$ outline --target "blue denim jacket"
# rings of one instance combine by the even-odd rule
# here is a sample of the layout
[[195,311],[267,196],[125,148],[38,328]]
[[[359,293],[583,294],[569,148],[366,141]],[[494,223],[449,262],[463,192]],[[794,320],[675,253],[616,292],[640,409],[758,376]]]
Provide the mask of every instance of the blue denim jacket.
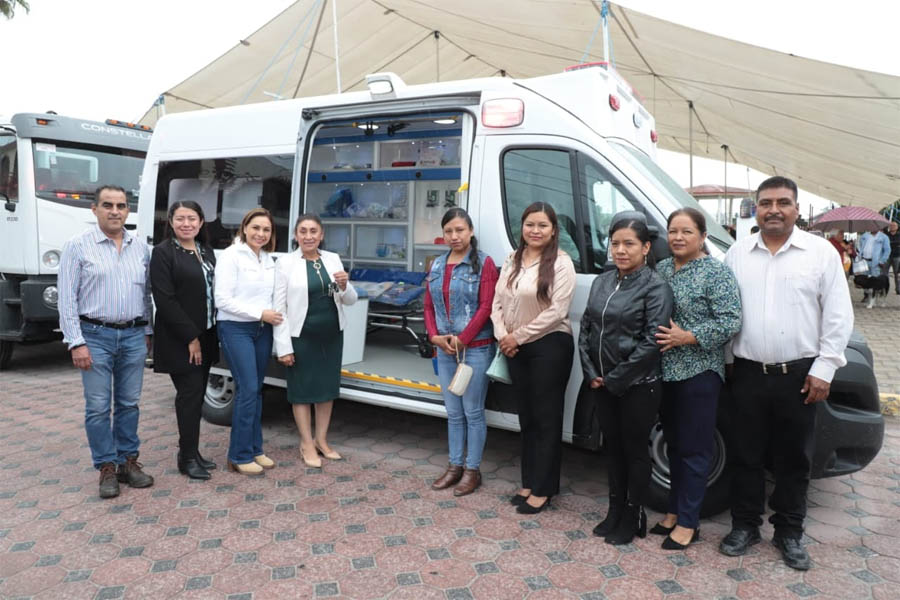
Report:
[[[436,258],[433,262],[426,279],[435,310],[436,323],[439,333],[443,335],[450,334],[459,335],[466,327],[474,316],[478,308],[481,271],[474,273],[471,266],[471,249],[469,254],[453,269],[449,292],[450,304],[450,319],[444,303],[443,286],[449,252]],[[493,338],[493,325],[489,318],[487,323],[472,341]],[[488,255],[478,251],[479,264],[483,266]]]

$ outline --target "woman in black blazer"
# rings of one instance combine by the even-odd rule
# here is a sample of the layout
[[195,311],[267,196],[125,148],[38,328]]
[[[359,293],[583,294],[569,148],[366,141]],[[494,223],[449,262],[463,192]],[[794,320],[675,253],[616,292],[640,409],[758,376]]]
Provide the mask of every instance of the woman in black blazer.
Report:
[[150,263],[151,288],[156,308],[154,328],[154,372],[169,373],[176,388],[175,406],[179,433],[178,467],[180,472],[194,479],[208,479],[216,464],[206,460],[199,454],[199,437],[201,410],[211,364],[218,360],[218,342],[216,333],[213,283],[215,256],[211,248],[204,243],[205,231],[203,209],[194,201],[180,201],[172,204],[168,211],[166,239],[154,248]]

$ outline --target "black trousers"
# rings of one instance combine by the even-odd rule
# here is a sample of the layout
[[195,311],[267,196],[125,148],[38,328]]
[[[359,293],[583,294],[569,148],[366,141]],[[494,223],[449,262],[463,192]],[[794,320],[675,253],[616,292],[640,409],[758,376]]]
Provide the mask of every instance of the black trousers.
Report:
[[714,436],[718,402],[722,384],[719,374],[713,371],[706,371],[682,381],[664,382],[661,419],[670,467],[671,484],[668,512],[677,515],[677,525],[695,530],[699,525],[699,516],[706,490],[707,479],[714,454]]
[[564,332],[553,332],[539,339],[521,346],[517,355],[508,359],[509,370],[518,401],[518,414],[522,441],[521,457],[522,486],[537,496],[549,496],[559,493],[562,445],[562,428],[565,394],[574,355],[574,341],[572,335]]
[[604,387],[594,390],[600,424],[604,436],[608,459],[608,477],[611,497],[620,502],[625,499],[633,505],[644,505],[649,487],[651,469],[648,447],[648,441],[651,428],[656,421],[662,397],[662,385],[660,381],[630,386],[624,396],[615,396]]
[[171,373],[170,376],[176,389],[175,408],[179,434],[179,444],[180,454],[185,458],[195,458],[198,451],[201,414],[211,364],[203,364],[178,373]]
[[813,359],[808,359],[808,364],[784,374],[764,374],[758,365],[736,358],[733,375],[730,381],[732,398],[729,409],[732,423],[728,454],[732,472],[731,500],[733,528],[752,529],[760,527],[765,509],[765,463],[767,454],[772,454],[775,486],[768,503],[774,512],[769,520],[778,536],[798,538],[802,535],[813,450],[816,404],[803,404],[804,396],[800,392]]

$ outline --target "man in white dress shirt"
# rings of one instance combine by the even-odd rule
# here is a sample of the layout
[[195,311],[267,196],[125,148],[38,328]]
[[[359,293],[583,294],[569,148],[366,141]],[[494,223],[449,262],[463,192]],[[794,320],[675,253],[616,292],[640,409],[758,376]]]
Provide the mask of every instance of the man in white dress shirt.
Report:
[[730,377],[732,422],[741,424],[731,432],[729,458],[733,472],[731,496],[732,531],[722,540],[719,551],[730,556],[742,556],[750,545],[760,542],[759,528],[765,509],[765,459],[770,452],[774,460],[775,487],[768,503],[774,512],[769,520],[775,527],[773,541],[789,567],[806,571],[812,564],[800,541],[806,510],[806,498],[811,465],[816,403],[827,399],[835,370],[846,364],[844,352],[853,328],[853,309],[839,254],[828,241],[794,227],[799,214],[796,183],[784,177],[773,177],[763,182],[757,190],[757,221],[761,230],[734,243],[724,259],[735,273],[740,288],[743,311],[742,330],[732,339],[733,369]]

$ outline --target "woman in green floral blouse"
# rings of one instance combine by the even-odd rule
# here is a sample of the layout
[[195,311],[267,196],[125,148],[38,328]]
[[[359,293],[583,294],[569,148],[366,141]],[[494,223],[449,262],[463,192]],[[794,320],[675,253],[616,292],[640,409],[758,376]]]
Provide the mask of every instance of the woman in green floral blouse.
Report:
[[741,328],[741,308],[739,290],[733,272],[723,263],[705,252],[706,226],[704,215],[694,208],[682,208],[672,213],[668,220],[668,240],[673,256],[660,262],[657,271],[672,288],[674,299],[673,316],[669,327],[660,326],[656,337],[662,351],[663,393],[661,416],[670,465],[671,485],[668,514],[650,532],[667,536],[661,546],[666,549],[682,549],[698,538],[699,515],[705,492],[708,473],[713,456],[713,443],[718,399],[724,379],[724,346]]

